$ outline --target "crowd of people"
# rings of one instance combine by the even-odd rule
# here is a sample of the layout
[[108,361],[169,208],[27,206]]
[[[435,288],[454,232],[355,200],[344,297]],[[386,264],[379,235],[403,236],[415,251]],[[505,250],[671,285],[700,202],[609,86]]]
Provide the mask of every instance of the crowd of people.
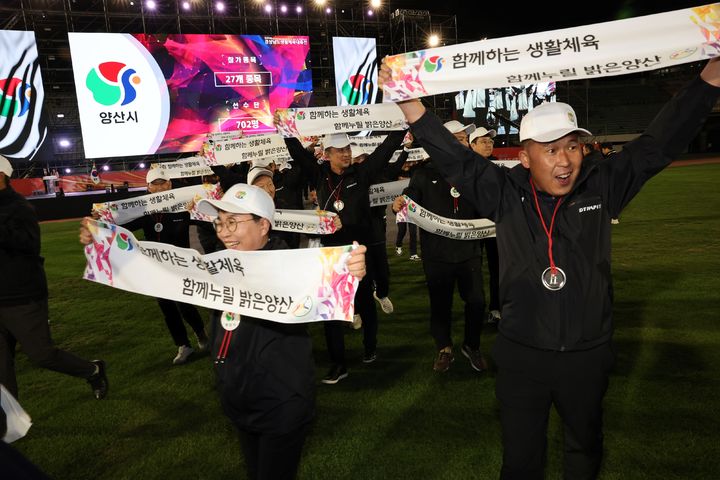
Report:
[[[616,151],[599,156],[593,147],[585,153],[582,138],[592,134],[578,125],[573,107],[560,102],[540,104],[522,118],[518,166],[509,169],[492,162],[494,130],[453,120],[443,122],[416,99],[398,103],[411,130],[390,132],[376,150],[354,154],[348,134],[329,134],[306,146],[296,138],[286,138],[292,168],[248,163],[212,169],[224,193],[220,200],[200,200],[197,209],[214,220],[198,228],[201,244],[207,252],[224,248],[245,251],[299,248],[308,242],[298,234],[272,231],[275,208],[303,208],[305,194],[312,190],[318,208],[335,214],[335,233],[319,236],[320,246],[356,245],[346,265],[359,282],[354,301],[363,332],[363,363],[372,365],[383,352],[378,343],[378,306],[387,314],[401,315],[390,299],[391,275],[387,256],[385,207],[372,209],[369,200],[370,185],[407,178],[410,183],[391,205],[398,213],[410,199],[438,216],[459,221],[486,218],[495,222],[496,238],[460,240],[402,224],[392,249],[402,256],[404,233],[410,233],[410,260],[421,260],[428,294],[428,332],[434,360],[427,365],[440,375],[450,369],[458,350],[478,373],[488,369],[487,354],[479,350],[483,325],[495,325],[499,331],[492,352],[503,442],[501,479],[543,479],[549,411],[554,405],[564,425],[564,477],[575,479],[597,478],[603,454],[602,405],[613,361],[612,282],[610,271],[610,226],[648,179],[664,169],[692,139],[720,95],[720,62],[711,59],[697,79],[678,93],[660,112],[643,135]],[[238,430],[249,479],[294,479],[315,410],[316,378],[308,325],[289,325],[246,316],[229,323],[232,313],[213,311],[207,326],[194,305],[158,298],[158,304],[177,351],[171,363],[182,366],[195,351],[210,350],[222,409]],[[108,384],[103,360],[86,361],[52,346],[47,321],[47,287],[40,252],[39,225],[27,201],[10,188],[11,163],[0,156],[0,263],[5,271],[0,309],[0,382],[18,397],[13,368],[16,342],[37,365],[86,379],[98,400],[107,396]],[[124,226],[131,230],[142,230],[146,239],[188,248],[190,216],[185,212],[149,214]],[[326,320],[323,325],[330,364],[320,383],[333,386],[351,374],[345,351],[346,323]],[[464,329],[460,343],[453,340],[452,298],[456,287],[464,303]],[[148,193],[173,189],[173,181],[157,168],[147,172]],[[417,162],[408,162],[408,146],[422,147],[430,158]],[[92,242],[88,216],[80,226],[80,242]],[[489,271],[489,296],[484,290],[483,263]],[[380,83],[390,80],[390,69],[382,65]],[[194,330],[196,348],[189,338],[184,322]],[[403,152],[396,161],[390,161],[397,149]],[[419,232],[419,250],[413,236]]]

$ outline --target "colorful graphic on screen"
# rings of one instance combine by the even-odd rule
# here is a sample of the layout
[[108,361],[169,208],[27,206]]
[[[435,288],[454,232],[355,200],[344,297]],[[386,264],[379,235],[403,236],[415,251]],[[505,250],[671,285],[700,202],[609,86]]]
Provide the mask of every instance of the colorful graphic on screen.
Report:
[[37,47],[34,32],[0,30],[0,154],[10,158],[28,160],[36,154],[47,134],[47,123],[44,111],[44,89],[39,67]]
[[86,156],[90,158],[198,151],[208,132],[243,130],[247,134],[273,132],[272,113],[276,108],[308,106],[312,89],[311,72],[309,66],[309,41],[307,36],[213,35],[162,35],[90,33],[69,33],[70,45]]

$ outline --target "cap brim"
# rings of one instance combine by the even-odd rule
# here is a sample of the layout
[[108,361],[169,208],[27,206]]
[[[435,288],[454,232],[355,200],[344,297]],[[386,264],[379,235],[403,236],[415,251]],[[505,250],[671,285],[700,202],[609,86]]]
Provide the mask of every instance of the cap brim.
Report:
[[464,131],[469,135],[475,131],[477,127],[473,124],[471,123],[461,130],[462,131]]
[[545,143],[553,141],[565,136],[571,133],[576,132],[581,135],[585,135],[592,136],[591,132],[585,129],[579,128],[575,128],[569,129],[565,128],[565,129],[554,130],[546,133],[528,138],[538,142]]
[[243,209],[232,203],[220,200],[202,199],[198,203],[197,208],[198,212],[213,217],[218,216],[220,210],[230,213],[239,214],[251,214],[253,213]]

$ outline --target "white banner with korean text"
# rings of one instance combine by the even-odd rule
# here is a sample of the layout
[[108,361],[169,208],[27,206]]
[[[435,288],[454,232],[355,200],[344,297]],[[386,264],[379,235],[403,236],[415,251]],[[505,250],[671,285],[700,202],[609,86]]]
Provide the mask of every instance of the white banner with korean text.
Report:
[[186,178],[210,175],[215,174],[207,165],[204,157],[198,156],[192,156],[177,161],[171,162],[156,163],[152,164],[150,168],[158,168],[164,171],[167,177],[171,179],[178,178]]
[[495,223],[487,219],[451,219],[439,216],[427,210],[405,195],[406,203],[403,207],[396,215],[396,223],[402,222],[413,223],[425,231],[451,239],[462,240],[477,240],[491,237],[495,237]]
[[[407,157],[406,162],[415,162],[424,160],[430,157],[423,148],[413,148],[407,150],[408,154],[408,159]],[[388,163],[395,163],[399,158],[403,151],[404,150],[398,150],[393,153]]]
[[281,157],[286,158],[291,157],[282,136],[275,134],[268,134],[266,135],[255,135],[233,140],[211,141],[204,143],[200,154],[209,166],[233,164],[248,161],[259,161],[264,159]]
[[369,189],[370,207],[392,204],[397,196],[402,195],[403,190],[409,185],[409,178],[397,181],[371,185]]
[[336,213],[323,210],[284,210],[276,209],[273,219],[273,230],[310,234],[313,235],[327,235],[335,233],[337,229],[334,222],[334,218],[338,215]]
[[475,88],[494,88],[540,82],[576,80],[643,72],[706,59],[720,55],[720,4],[717,3],[658,14],[539,33],[479,41],[405,53],[387,57],[386,62],[392,72],[392,81],[384,84],[384,101],[397,101]]
[[[145,215],[157,213],[176,213],[187,211],[190,206],[194,209],[200,199],[219,199],[222,195],[220,184],[203,184],[199,185],[173,189],[158,193],[139,196],[121,200],[93,204],[92,210],[97,213],[102,221],[118,225],[122,225]],[[197,213],[197,219],[203,219],[202,214]]]
[[282,323],[294,324],[330,320],[352,321],[354,313],[354,296],[359,281],[347,270],[346,261],[352,246],[247,252],[232,250],[224,250],[201,256],[197,251],[155,242],[137,241],[130,231],[118,226],[94,221],[88,224],[94,241],[85,247],[87,265],[83,278],[126,291],[177,301]]
[[404,130],[408,128],[403,114],[399,107],[392,103],[357,106],[329,107],[317,107],[277,109],[275,114],[280,118],[276,125],[279,133],[286,137],[314,136],[319,135],[367,130]]

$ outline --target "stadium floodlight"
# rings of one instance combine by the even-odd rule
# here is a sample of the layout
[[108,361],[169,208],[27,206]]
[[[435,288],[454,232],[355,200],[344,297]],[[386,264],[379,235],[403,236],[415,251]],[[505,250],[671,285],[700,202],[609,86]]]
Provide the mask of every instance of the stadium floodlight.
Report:
[[376,9],[381,7],[382,3],[381,0],[370,0],[370,4],[372,8]]
[[282,13],[287,13],[288,9],[286,5],[281,5],[280,9]]
[[191,6],[189,1],[184,1],[182,4],[183,9],[186,10],[190,10]]
[[150,10],[155,10],[156,8],[156,2],[153,0],[148,0],[146,3],[146,7]]
[[140,169],[144,169],[146,165],[144,164],[146,163],[142,163],[142,162],[138,164],[138,166]]
[[72,169],[68,167],[69,168],[65,168],[65,170],[64,170],[66,174],[70,174],[72,171]]
[[428,45],[431,47],[435,47],[439,45],[440,43],[440,37],[436,34],[431,34],[428,38]]
[[295,10],[298,14],[302,13],[303,9],[302,10],[302,6],[298,5]]
[[110,170],[110,166],[106,164],[107,165],[103,165],[102,168],[103,171],[108,171]]
[[318,6],[324,6],[326,2],[326,0],[314,0],[314,3]]
[[217,2],[216,5],[216,10],[220,12],[223,12],[225,8],[225,6],[223,2]]
[[369,16],[373,16],[373,10],[369,9],[367,12],[368,17]]
[[68,148],[71,144],[69,140],[64,138],[58,141],[58,145],[63,148]]

